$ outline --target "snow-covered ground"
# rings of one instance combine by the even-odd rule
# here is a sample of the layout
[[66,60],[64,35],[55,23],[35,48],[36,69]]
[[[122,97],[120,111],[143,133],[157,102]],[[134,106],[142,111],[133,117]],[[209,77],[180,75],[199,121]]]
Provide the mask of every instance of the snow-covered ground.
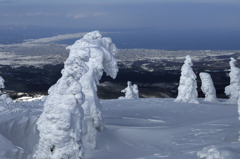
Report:
[[[103,107],[103,116],[105,123],[105,127],[104,131],[98,134],[98,141],[97,148],[91,151],[87,150],[85,154],[85,159],[158,159],[162,158],[171,159],[240,159],[240,144],[239,140],[240,122],[238,119],[237,105],[230,105],[223,104],[224,100],[219,103],[211,104],[199,99],[200,104],[196,104],[178,103],[172,101],[175,99],[146,98],[142,99],[102,100],[101,103]],[[43,104],[40,100],[29,102],[16,102],[8,106],[0,105],[0,159],[24,159],[31,158],[34,149],[34,145],[38,142],[38,133],[34,124],[42,111]]]

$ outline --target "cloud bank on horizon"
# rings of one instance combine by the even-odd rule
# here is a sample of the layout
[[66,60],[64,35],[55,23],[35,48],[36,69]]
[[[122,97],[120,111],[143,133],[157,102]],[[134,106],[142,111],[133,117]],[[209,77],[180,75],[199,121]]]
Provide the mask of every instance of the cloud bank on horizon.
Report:
[[93,3],[134,3],[149,2],[147,3],[156,2],[160,2],[160,3],[164,2],[170,3],[174,2],[183,3],[187,2],[196,3],[240,3],[239,0],[180,0],[182,1],[176,0],[120,0],[122,1],[116,0],[87,0],[89,1],[81,0],[67,0],[69,1],[63,0],[51,0],[53,1],[45,0],[39,0],[35,1],[29,0],[0,0],[0,3],[35,3],[48,3],[46,4],[53,3],[63,3],[67,4],[72,3],[79,3],[77,4],[86,3],[90,4]]
[[193,28],[197,29],[201,28],[210,29],[222,28],[227,29],[235,29],[240,28],[240,23],[239,19],[240,11],[240,0],[181,0],[181,2],[178,0],[125,0],[120,1],[116,0],[91,0],[87,1],[79,0],[71,0],[67,1],[63,0],[54,1],[42,0],[35,1],[29,0],[0,0],[0,17],[1,25],[8,25],[12,24],[17,25],[29,25],[54,26],[70,28],[110,29],[118,28],[118,29],[141,28],[163,28],[188,29]]

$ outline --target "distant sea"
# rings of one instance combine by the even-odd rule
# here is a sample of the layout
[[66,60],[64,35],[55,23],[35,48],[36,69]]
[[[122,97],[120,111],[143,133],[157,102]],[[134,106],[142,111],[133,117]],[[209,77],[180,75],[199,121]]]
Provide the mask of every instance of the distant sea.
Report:
[[180,30],[158,30],[150,29],[146,30],[135,30],[119,33],[111,34],[109,35],[117,45],[119,49],[120,48],[135,48],[154,49],[177,50],[240,50],[240,31],[231,30],[227,31],[221,30],[184,30],[186,31]]
[[[146,49],[154,49],[177,50],[240,50],[240,29],[219,29],[215,28],[209,29],[196,29],[192,28],[188,29],[166,29],[140,28],[136,29],[97,29],[101,32],[106,33],[103,35],[111,37],[116,46],[121,49],[141,48]],[[91,29],[80,29],[58,28],[43,27],[31,26],[24,27],[14,26],[8,27],[0,27],[0,44],[5,44],[18,43],[22,42],[27,39],[34,39],[55,36],[55,35],[68,34],[82,32],[88,32],[93,30]],[[58,42],[65,44],[70,45],[74,43],[77,39],[69,39]]]
[[[227,31],[225,30],[167,30],[145,29],[138,29],[134,30],[128,30],[110,33],[105,34],[104,36],[108,36],[112,38],[113,42],[117,45],[118,48],[123,49],[139,48],[148,49],[153,49],[176,50],[240,50],[240,31],[232,30]],[[78,39],[71,39],[62,41],[60,42],[71,45]]]

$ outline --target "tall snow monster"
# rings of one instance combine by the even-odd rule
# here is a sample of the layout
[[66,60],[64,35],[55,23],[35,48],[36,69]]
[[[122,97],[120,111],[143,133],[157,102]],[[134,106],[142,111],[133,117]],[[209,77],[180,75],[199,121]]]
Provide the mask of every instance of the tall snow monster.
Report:
[[237,67],[235,65],[236,60],[235,59],[231,57],[230,60],[229,65],[230,63],[230,74],[229,72],[230,80],[230,85],[226,86],[225,89],[225,94],[230,97],[229,98],[226,102],[227,103],[232,104],[236,104],[238,100],[239,96],[240,86],[240,69]]
[[178,102],[194,103],[196,104],[200,103],[197,100],[198,94],[197,89],[196,76],[192,69],[192,65],[193,65],[191,58],[188,54],[181,69],[181,75],[178,90],[178,95],[176,99],[173,101]]
[[80,83],[80,79],[83,74],[87,72],[88,68],[85,62],[87,62],[90,56],[90,51],[88,48],[74,49],[74,44],[67,59],[64,64],[64,68],[61,72],[62,76],[48,91],[49,94],[44,104],[44,109],[37,122],[37,128],[39,132],[40,139],[35,152],[32,158],[41,159],[82,159],[84,150],[82,144],[82,130],[83,110],[81,106],[84,101],[84,95],[82,92],[82,87]]
[[2,91],[5,87],[4,83],[5,81],[0,75],[0,93],[2,93]]
[[116,47],[112,42],[111,38],[107,37],[103,37],[98,31],[94,31],[87,34],[81,39],[76,41],[74,45],[67,47],[72,52],[78,52],[82,50],[87,50],[90,55],[89,61],[85,63],[87,64],[89,71],[85,74],[83,74],[82,78],[77,82],[80,82],[82,86],[82,90],[85,95],[85,102],[81,105],[84,111],[83,128],[83,143],[86,148],[93,149],[96,147],[97,131],[102,131],[104,126],[102,117],[101,106],[97,94],[97,86],[104,72],[109,76],[113,78],[116,78],[118,71],[117,62],[114,57],[118,51]]
[[202,72],[198,75],[200,75],[202,86],[201,84],[201,89],[205,95],[205,97],[204,101],[212,102],[216,102],[217,100],[216,96],[216,92],[211,76],[209,73]]
[[136,99],[140,98],[139,97],[139,92],[137,84],[133,84],[133,90],[135,98]]
[[5,88],[5,83],[4,85],[5,80],[0,76],[0,104],[4,105],[8,105],[12,103],[13,103],[13,101],[9,96],[8,94],[3,93],[3,89]]

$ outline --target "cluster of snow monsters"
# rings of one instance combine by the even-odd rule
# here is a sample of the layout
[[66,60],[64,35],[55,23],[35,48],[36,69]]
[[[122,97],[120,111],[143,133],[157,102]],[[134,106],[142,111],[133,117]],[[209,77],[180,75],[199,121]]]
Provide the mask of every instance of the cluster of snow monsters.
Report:
[[125,93],[125,97],[122,96],[118,98],[120,99],[137,99],[139,98],[139,94],[138,87],[136,84],[133,84],[132,86],[131,81],[128,81],[127,83],[127,87],[124,89],[120,91],[123,93]]
[[[113,78],[115,78],[118,72],[117,62],[114,57],[117,52],[117,49],[110,38],[102,37],[98,30],[87,34],[81,39],[77,41],[71,46],[67,47],[70,51],[69,57],[67,59],[64,64],[64,68],[61,72],[63,76],[48,91],[49,95],[46,97],[43,111],[37,122],[37,128],[39,131],[39,142],[34,153],[33,158],[38,159],[84,159],[84,149],[92,149],[96,148],[97,131],[102,131],[104,127],[103,122],[100,103],[97,96],[97,85],[104,72]],[[193,64],[190,56],[188,55],[181,69],[181,75],[178,90],[178,95],[175,101],[177,102],[198,103],[197,99],[198,95],[197,90],[196,76],[192,69]],[[227,103],[238,103],[239,108],[238,111],[240,116],[240,100],[239,96],[240,86],[240,69],[235,66],[236,59],[231,58],[230,64],[231,70],[230,75],[230,85],[225,88],[225,93],[230,97]],[[210,74],[206,73],[200,73],[200,76],[202,83],[201,89],[205,95],[205,101],[212,102],[216,102],[216,92]],[[138,88],[136,84],[132,85],[129,80],[126,88],[120,92],[125,93],[125,97],[120,97],[120,99],[135,99],[139,98]],[[4,81],[0,76],[0,84],[1,94],[4,87]],[[7,101],[7,96],[3,94],[0,97],[1,100]],[[201,157],[201,153],[197,154]]]
[[[181,75],[178,90],[178,95],[174,102],[178,102],[194,103],[198,104],[199,103],[197,99],[198,95],[197,89],[196,76],[192,69],[192,65],[193,65],[191,58],[188,54],[181,69]],[[232,58],[231,59],[229,63],[230,63],[230,74],[229,72],[230,80],[230,85],[225,88],[225,94],[230,98],[225,102],[229,104],[234,104],[239,103],[239,115],[240,113],[240,98],[239,100],[240,93],[239,95],[240,87],[240,69],[235,66],[236,59]],[[207,73],[202,72],[199,74],[201,81],[202,85],[201,87],[202,91],[205,95],[205,97],[204,101],[213,102],[217,102],[216,93],[216,92],[211,76]]]
[[62,77],[58,80],[56,84],[51,87],[48,92],[49,94],[44,104],[44,109],[37,122],[37,128],[39,132],[40,139],[33,157],[37,159],[82,159],[84,156],[84,148],[96,148],[96,130],[103,130],[103,124],[101,112],[101,106],[96,94],[97,89],[97,85],[104,71],[113,78],[116,77],[118,70],[117,63],[114,56],[117,52],[117,49],[110,38],[102,37],[98,30],[87,34],[81,39],[77,41],[71,46],[67,47],[70,51],[69,57],[64,64],[64,68],[62,71]]

